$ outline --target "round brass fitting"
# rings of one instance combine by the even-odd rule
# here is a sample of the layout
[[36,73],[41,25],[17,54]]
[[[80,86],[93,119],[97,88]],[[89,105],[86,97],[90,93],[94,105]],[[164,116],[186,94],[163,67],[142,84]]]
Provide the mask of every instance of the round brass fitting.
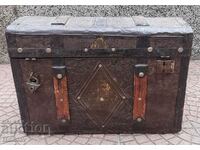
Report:
[[182,53],[184,51],[183,47],[179,47],[178,50],[179,53]]
[[137,122],[141,122],[142,120],[142,118],[137,118]]
[[111,48],[111,51],[114,52],[116,51],[116,48]]
[[18,53],[22,53],[23,51],[23,49],[22,48],[18,48],[17,51]]
[[60,79],[62,79],[63,75],[61,74],[57,74],[57,78]]
[[86,49],[85,47],[84,52],[88,52],[89,51],[87,47]]
[[62,123],[66,123],[68,121],[66,119],[62,119],[61,121]]
[[46,48],[46,53],[51,53],[52,51],[52,49],[50,48]]
[[144,77],[144,72],[139,72],[139,77],[142,77],[140,78]]
[[153,47],[148,47],[147,50],[148,52],[152,52],[153,51]]

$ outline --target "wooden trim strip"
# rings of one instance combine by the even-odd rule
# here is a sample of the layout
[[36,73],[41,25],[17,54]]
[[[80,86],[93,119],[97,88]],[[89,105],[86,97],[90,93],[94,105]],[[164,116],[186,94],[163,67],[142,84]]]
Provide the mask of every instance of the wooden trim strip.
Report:
[[68,95],[67,78],[66,76],[61,79],[57,79],[55,76],[53,79],[54,87],[54,91],[56,103],[57,113],[57,119],[66,119],[70,120],[69,106]]
[[146,74],[144,77],[138,77],[135,73],[134,78],[134,96],[133,113],[133,119],[142,118],[140,119],[145,119],[146,102],[147,92],[147,78]]

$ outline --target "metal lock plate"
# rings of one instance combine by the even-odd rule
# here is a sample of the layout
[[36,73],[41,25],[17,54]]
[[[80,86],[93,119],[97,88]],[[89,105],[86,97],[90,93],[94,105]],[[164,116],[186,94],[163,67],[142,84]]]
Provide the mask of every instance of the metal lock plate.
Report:
[[40,85],[39,80],[37,75],[35,75],[32,71],[30,75],[30,76],[27,82],[26,83],[28,87],[28,88],[32,94],[33,93],[40,87]]
[[157,60],[156,67],[156,72],[159,73],[174,73],[175,67],[175,61],[173,60]]

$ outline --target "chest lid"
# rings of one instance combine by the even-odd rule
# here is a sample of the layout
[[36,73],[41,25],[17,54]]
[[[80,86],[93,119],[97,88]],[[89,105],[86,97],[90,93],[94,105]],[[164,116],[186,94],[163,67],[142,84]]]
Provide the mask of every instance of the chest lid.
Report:
[[[77,17],[61,16],[57,17],[25,16],[18,19],[8,26],[6,31],[9,56],[14,58],[27,58],[32,57],[36,58],[59,57],[161,57],[169,57],[190,56],[192,41],[192,29],[183,19],[175,17],[170,17],[164,18],[162,17],[154,18],[138,16],[132,17]],[[179,53],[178,49],[180,49],[184,52]]]
[[19,18],[10,25],[7,28],[6,32],[15,34],[38,35],[52,35],[50,34],[57,35],[80,35],[84,34],[95,35],[127,35],[140,34],[144,35],[159,34],[165,33],[178,34],[187,34],[192,33],[192,29],[182,18],[174,17],[155,17],[157,18],[137,16],[131,17],[77,17],[63,16],[55,17],[33,16],[26,16]]

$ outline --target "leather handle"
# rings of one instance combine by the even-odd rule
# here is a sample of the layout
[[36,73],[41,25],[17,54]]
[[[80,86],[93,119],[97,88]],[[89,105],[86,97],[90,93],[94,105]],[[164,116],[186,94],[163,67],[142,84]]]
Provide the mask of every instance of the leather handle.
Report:
[[68,82],[67,77],[65,73],[66,68],[64,67],[66,66],[56,66],[52,67],[54,71],[53,83],[54,87],[54,92],[56,104],[57,115],[57,119],[60,120],[64,121],[67,120],[65,119],[70,120],[69,104],[68,95]]
[[146,104],[147,94],[147,71],[148,65],[144,64],[137,64],[139,65],[135,65],[134,82],[134,93],[133,102],[134,100],[133,107],[133,119],[137,119],[139,122],[145,119]]

